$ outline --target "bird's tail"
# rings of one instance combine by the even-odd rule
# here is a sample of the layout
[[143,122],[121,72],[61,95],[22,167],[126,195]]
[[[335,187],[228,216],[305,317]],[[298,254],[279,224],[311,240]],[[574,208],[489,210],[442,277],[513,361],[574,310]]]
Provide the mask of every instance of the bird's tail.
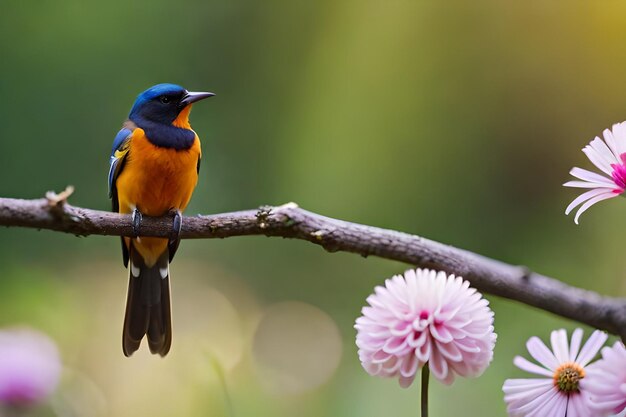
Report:
[[171,316],[169,270],[169,260],[168,249],[164,252],[153,266],[148,267],[140,254],[134,247],[131,240],[129,251],[129,283],[123,331],[123,353],[128,357],[138,349],[144,336],[147,335],[150,352],[164,356],[170,351],[172,333],[171,326]]

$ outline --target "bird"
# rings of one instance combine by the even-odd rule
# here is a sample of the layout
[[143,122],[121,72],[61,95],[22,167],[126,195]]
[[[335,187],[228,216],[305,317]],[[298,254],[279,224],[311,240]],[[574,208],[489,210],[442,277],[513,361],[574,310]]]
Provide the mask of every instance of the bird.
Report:
[[[191,92],[176,84],[163,83],[155,85],[139,94],[131,109],[127,119],[113,141],[108,178],[109,196],[112,201],[112,211],[132,215],[133,237],[122,237],[122,253],[124,266],[130,270],[122,340],[123,353],[127,358],[139,349],[142,340],[146,335],[150,353],[166,356],[171,346],[172,336],[169,265],[172,261],[179,245],[182,225],[182,213],[188,204],[198,180],[201,158],[201,147],[199,138],[190,125],[189,116],[193,103],[214,96],[212,92]],[[170,215],[172,219],[172,230],[169,238],[140,237],[142,216],[161,216]]]

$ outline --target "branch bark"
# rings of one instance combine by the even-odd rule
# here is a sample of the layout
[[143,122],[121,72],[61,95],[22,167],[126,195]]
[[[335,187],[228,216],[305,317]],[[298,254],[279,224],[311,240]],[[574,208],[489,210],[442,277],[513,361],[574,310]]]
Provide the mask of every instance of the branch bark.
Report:
[[[302,209],[292,202],[278,207],[262,207],[258,209],[212,215],[184,217],[181,238],[225,238],[234,236],[255,235],[275,236],[305,240],[320,246],[330,252],[342,251],[400,261],[411,265],[441,270],[464,277],[479,291],[518,301],[617,335],[626,341],[626,299],[603,296],[591,291],[570,286],[560,281],[531,271],[527,267],[511,265],[470,252],[414,235],[325,217]],[[94,235],[133,236],[131,216],[71,206],[65,200],[69,194],[56,195],[52,193],[43,199],[28,200],[0,198],[0,225],[53,230],[82,236]],[[144,216],[140,232],[141,236],[169,237],[172,219],[167,217],[153,218]]]

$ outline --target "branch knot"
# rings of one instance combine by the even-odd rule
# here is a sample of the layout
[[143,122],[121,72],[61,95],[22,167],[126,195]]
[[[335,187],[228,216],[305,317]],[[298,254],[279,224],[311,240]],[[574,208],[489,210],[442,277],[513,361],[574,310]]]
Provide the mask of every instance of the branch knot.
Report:
[[63,191],[58,194],[53,191],[46,192],[45,197],[47,201],[50,208],[56,208],[63,205],[67,203],[68,198],[72,195],[75,189],[72,185],[68,185]]

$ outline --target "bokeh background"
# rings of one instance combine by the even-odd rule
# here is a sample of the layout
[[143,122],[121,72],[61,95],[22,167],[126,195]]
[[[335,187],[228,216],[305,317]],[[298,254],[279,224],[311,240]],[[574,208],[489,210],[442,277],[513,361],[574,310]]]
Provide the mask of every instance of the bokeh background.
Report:
[[[613,123],[626,119],[626,5],[622,2],[534,1],[516,2],[361,1],[111,1],[45,0],[34,2],[3,2],[0,23],[0,196],[31,198],[74,184],[72,204],[108,210],[106,179],[111,142],[137,94],[154,83],[171,82],[218,95],[194,107],[192,124],[203,140],[204,155],[199,184],[187,213],[214,213],[294,201],[308,209],[334,217],[414,233],[555,276],[568,283],[613,295],[626,295],[624,244],[626,204],[621,198],[602,203],[583,216],[580,227],[562,213],[578,192],[561,187],[571,166],[591,167],[579,149]],[[129,360],[122,355],[120,342],[127,281],[117,238],[75,236],[22,229],[0,229],[0,327],[24,325],[44,331],[58,342],[66,372],[51,406],[40,409],[37,415],[89,416],[357,416],[418,415],[418,386],[403,391],[395,381],[371,378],[359,367],[352,325],[372,288],[407,265],[342,253],[330,254],[306,242],[252,237],[184,242],[172,267],[174,346],[167,359],[150,356],[145,347]],[[490,296],[499,336],[493,364],[478,380],[459,380],[451,387],[431,384],[432,415],[504,416],[501,388],[504,378],[524,375],[511,364],[515,354],[525,354],[524,342],[533,334],[546,339],[553,328],[573,329],[576,324],[510,301]]]

